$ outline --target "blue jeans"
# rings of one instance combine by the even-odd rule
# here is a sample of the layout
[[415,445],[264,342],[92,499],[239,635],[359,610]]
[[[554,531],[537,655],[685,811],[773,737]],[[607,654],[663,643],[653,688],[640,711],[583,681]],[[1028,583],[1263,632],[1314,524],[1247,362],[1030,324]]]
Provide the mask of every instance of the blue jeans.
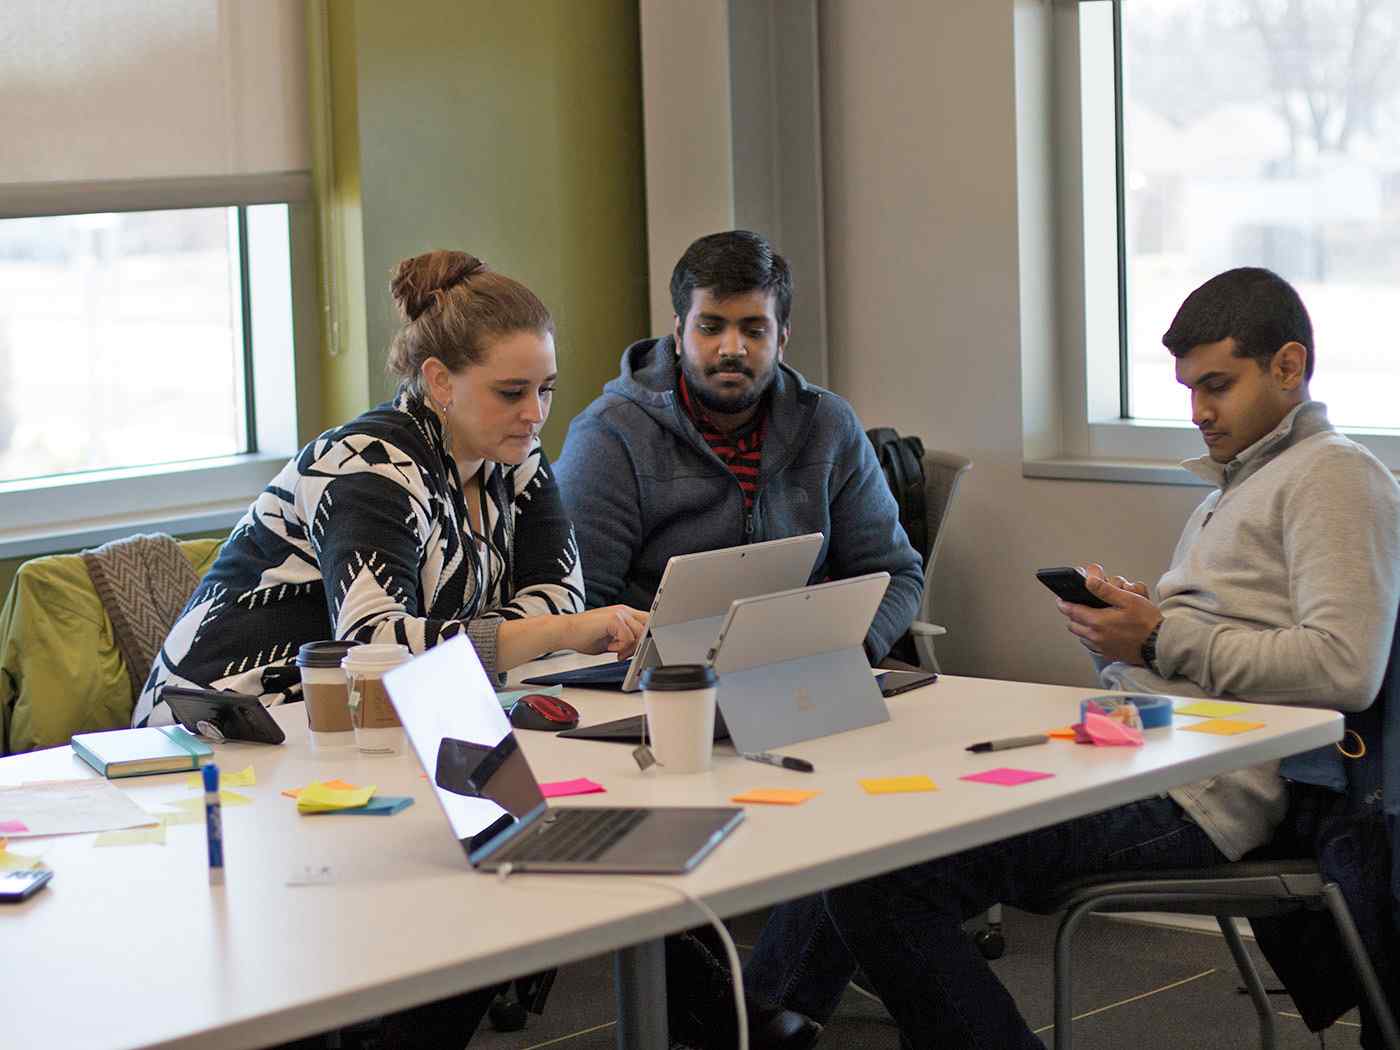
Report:
[[1191,867],[1226,863],[1227,859],[1176,803],[1165,797],[1155,797],[828,891],[824,896],[829,917],[900,1027],[906,1046],[916,1050],[928,1048],[1040,1048],[1044,1046],[1024,1022],[1013,1000],[960,925],[992,904],[1030,901],[1068,879],[1116,870]]
[[773,909],[744,968],[745,993],[752,1001],[780,1006],[800,1012],[824,1024],[835,1010],[857,968],[855,959],[837,931],[821,895],[812,895],[781,904]]

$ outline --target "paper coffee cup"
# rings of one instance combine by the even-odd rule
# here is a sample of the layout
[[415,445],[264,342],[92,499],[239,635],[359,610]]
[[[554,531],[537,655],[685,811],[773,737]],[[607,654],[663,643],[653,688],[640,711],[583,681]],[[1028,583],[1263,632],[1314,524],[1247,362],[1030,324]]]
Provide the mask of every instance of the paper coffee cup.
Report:
[[352,641],[316,641],[301,645],[296,659],[301,675],[304,702],[309,728],[308,738],[312,750],[335,750],[354,746],[354,736],[348,703],[348,682],[341,664],[348,651],[361,643]]
[[369,644],[354,647],[343,657],[342,666],[348,684],[350,713],[356,747],[361,753],[391,755],[405,751],[405,736],[399,719],[382,681],[383,674],[409,660],[411,655],[407,647],[399,644]]
[[679,664],[647,669],[641,677],[648,730],[648,742],[659,767],[667,773],[694,773],[708,770],[711,764],[718,678],[712,668],[696,664]]

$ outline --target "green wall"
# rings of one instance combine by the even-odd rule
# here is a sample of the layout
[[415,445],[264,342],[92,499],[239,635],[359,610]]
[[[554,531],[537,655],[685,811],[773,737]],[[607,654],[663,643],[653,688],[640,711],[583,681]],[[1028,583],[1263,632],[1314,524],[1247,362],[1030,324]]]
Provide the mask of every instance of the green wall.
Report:
[[363,325],[363,344],[351,340],[337,358],[323,357],[323,404],[328,426],[391,394],[382,361],[397,324],[388,292],[389,272],[400,259],[433,248],[463,248],[534,289],[555,313],[561,382],[544,436],[547,452],[556,455],[569,422],[614,374],[624,345],[648,334],[644,180],[638,10],[633,0],[539,0],[526,4],[424,0],[389,5],[373,0],[329,5],[337,191],[330,207],[344,209],[348,258],[358,255],[363,299],[347,307]]

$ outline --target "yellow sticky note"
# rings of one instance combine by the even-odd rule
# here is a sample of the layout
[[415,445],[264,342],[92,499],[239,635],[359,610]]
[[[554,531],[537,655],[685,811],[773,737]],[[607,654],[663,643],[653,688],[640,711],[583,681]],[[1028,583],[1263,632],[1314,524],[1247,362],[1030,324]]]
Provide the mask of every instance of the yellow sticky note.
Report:
[[1175,707],[1174,714],[1197,716],[1209,718],[1224,718],[1247,710],[1247,705],[1215,700],[1199,700],[1191,703]]
[[[253,766],[249,766],[239,772],[225,773],[221,771],[220,780],[221,788],[256,786],[256,778]],[[194,773],[185,778],[185,782],[187,786],[202,788],[203,784],[202,774]]]
[[347,790],[333,788],[323,783],[315,782],[303,788],[297,800],[297,807],[300,812],[323,812],[338,809],[356,808],[365,805],[374,794],[376,787],[372,785]]
[[158,814],[165,827],[190,824],[205,824],[205,816],[201,800],[201,804],[198,809],[181,809],[174,812]]
[[924,792],[938,790],[937,786],[928,776],[918,775],[885,778],[863,779],[858,781],[868,794],[877,794]]
[[732,797],[731,802],[785,805],[798,805],[818,795],[819,791],[809,790],[768,788],[770,789],[754,789]]
[[153,826],[103,832],[97,836],[93,846],[100,847],[146,844],[165,845],[165,823],[161,822]]
[[1199,732],[1217,735],[1232,735],[1250,731],[1264,727],[1265,723],[1261,722],[1250,722],[1219,718],[1181,727],[1181,730]]
[[42,866],[42,857],[11,852],[7,848],[7,843],[5,839],[0,839],[0,871],[9,870],[36,868]]
[[[347,791],[356,790],[357,786],[338,778],[327,781],[320,782],[325,787],[340,790]],[[284,796],[295,799],[306,789],[298,787],[294,788],[285,789],[280,793]]]

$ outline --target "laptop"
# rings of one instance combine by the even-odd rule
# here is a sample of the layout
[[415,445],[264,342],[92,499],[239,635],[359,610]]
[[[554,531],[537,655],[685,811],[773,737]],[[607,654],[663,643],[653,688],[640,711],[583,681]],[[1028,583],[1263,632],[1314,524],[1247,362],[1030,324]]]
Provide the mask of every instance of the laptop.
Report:
[[733,602],[709,661],[719,675],[718,705],[734,747],[741,753],[757,752],[888,721],[889,714],[862,645],[889,583],[889,573],[876,573]]
[[525,679],[527,685],[569,685],[592,688],[620,688],[628,693],[640,689],[640,676],[647,668],[668,664],[704,662],[733,599],[787,590],[808,582],[824,541],[821,532],[798,536],[670,557],[651,606],[647,627],[630,661],[618,661]]
[[472,867],[492,872],[508,864],[515,871],[682,874],[694,868],[744,819],[741,807],[620,808],[549,806],[469,641],[460,635],[385,674],[384,683],[414,751]]

